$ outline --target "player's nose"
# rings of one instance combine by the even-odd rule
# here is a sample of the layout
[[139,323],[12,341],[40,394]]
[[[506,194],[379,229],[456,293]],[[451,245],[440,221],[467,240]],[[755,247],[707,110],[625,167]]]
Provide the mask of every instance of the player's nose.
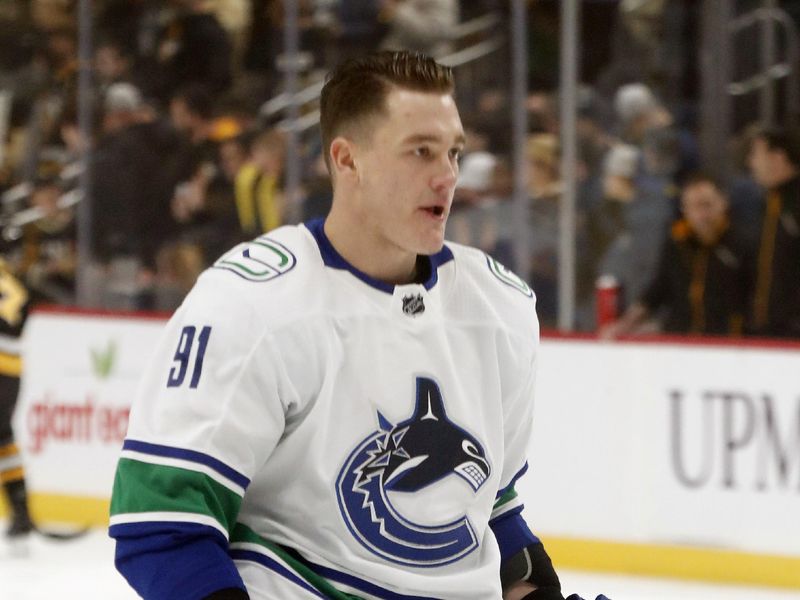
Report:
[[448,159],[441,161],[438,166],[437,171],[431,179],[431,186],[437,193],[450,192],[454,190],[458,176],[458,163],[448,157]]

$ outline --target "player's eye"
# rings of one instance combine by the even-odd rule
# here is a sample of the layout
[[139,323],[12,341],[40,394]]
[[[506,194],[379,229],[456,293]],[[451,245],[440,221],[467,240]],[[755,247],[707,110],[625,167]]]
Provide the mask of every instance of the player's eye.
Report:
[[451,158],[456,161],[460,161],[460,160],[462,156],[462,149],[460,148],[452,148],[449,153]]
[[431,149],[426,146],[422,146],[415,149],[414,152],[415,155],[423,158],[427,158],[431,156],[431,151],[429,150]]

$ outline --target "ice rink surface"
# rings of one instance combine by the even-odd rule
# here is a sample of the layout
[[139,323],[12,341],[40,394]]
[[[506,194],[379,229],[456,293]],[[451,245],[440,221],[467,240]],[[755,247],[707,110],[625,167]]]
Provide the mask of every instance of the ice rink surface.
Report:
[[[29,540],[26,556],[21,556],[0,538],[0,600],[133,600],[138,597],[115,571],[113,565],[113,544],[103,531],[96,530],[77,540],[59,542],[36,537]],[[578,593],[588,600],[594,600],[595,594],[604,593],[612,600],[800,600],[800,591],[787,591],[772,589],[709,585],[700,583],[569,571],[559,569],[564,591],[568,593]]]

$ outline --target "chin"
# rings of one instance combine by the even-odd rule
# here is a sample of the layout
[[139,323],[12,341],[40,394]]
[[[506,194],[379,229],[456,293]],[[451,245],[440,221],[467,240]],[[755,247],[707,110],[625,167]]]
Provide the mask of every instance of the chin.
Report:
[[419,248],[416,254],[431,255],[435,254],[441,251],[444,245],[444,235],[435,239],[426,240],[419,244]]

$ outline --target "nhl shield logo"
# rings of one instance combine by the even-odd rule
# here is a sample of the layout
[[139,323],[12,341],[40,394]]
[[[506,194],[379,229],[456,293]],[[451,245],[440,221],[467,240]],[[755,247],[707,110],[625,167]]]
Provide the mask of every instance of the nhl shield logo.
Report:
[[424,300],[422,294],[416,294],[408,295],[402,298],[402,309],[405,314],[412,317],[423,313],[425,310]]

